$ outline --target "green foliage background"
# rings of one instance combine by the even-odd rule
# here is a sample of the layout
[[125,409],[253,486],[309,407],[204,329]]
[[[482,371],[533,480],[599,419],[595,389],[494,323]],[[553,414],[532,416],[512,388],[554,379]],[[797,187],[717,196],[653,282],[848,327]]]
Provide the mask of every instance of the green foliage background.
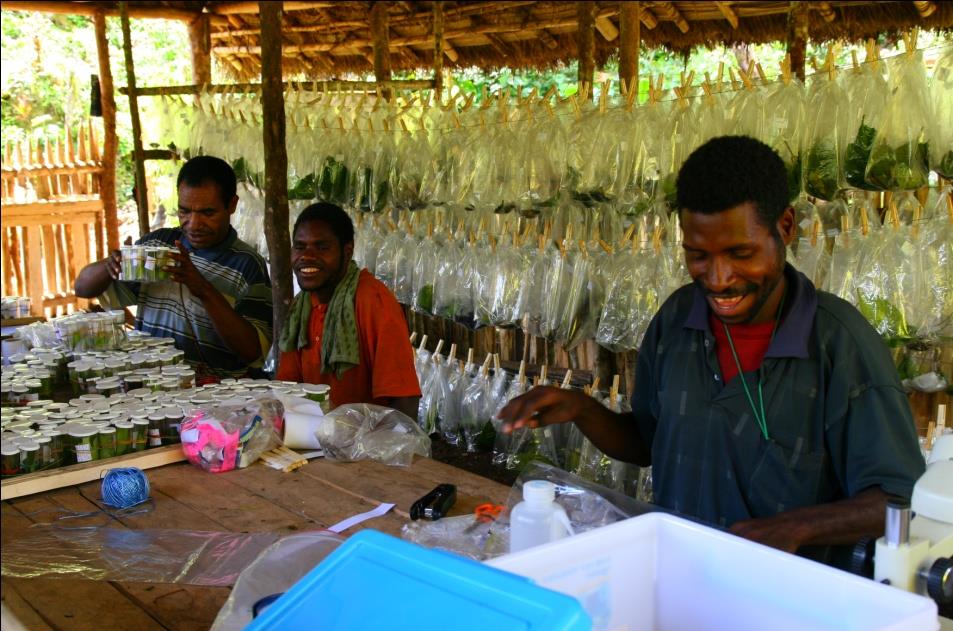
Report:
[[[3,143],[30,138],[37,142],[61,136],[64,125],[74,128],[89,117],[90,93],[90,75],[99,73],[94,27],[90,17],[3,10],[2,15],[2,49],[0,53],[0,73],[2,77],[2,139]],[[181,21],[151,20],[131,20],[131,31],[138,85],[165,85],[191,82],[191,66],[187,28]],[[133,182],[131,123],[127,98],[116,93],[119,155],[117,190],[120,203],[130,203]],[[126,85],[121,29],[119,18],[107,18],[107,34],[114,87]],[[152,99],[140,99],[147,147],[149,143],[148,130],[156,128]]]

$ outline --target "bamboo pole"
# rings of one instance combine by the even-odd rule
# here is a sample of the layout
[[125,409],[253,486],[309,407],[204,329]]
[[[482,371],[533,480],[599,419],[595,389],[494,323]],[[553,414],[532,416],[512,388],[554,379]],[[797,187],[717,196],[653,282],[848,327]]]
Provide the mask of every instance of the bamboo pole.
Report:
[[205,14],[197,17],[189,23],[189,35],[193,83],[197,85],[203,85],[212,83],[211,68],[211,42],[209,16]]
[[[328,91],[349,90],[372,93],[382,87],[388,87],[400,90],[418,90],[432,88],[434,84],[433,80],[420,80],[360,81],[333,80],[329,81],[291,81],[282,83],[283,89],[292,89],[298,91]],[[134,91],[137,96],[158,96],[199,94],[205,89],[218,94],[236,94],[260,92],[262,87],[260,83],[238,83],[234,84],[215,84],[206,86],[198,85],[158,86],[138,88]],[[124,95],[129,95],[129,87],[120,87],[119,92]]]
[[123,44],[127,82],[130,89],[129,97],[134,149],[135,181],[135,194],[138,211],[140,234],[142,236],[149,232],[150,220],[143,155],[142,135],[136,92],[136,84],[131,42],[130,27],[127,2],[119,2],[123,39]]
[[620,80],[630,91],[634,90],[637,99],[639,84],[639,62],[641,37],[640,2],[620,2],[620,47],[619,76]]
[[580,86],[592,85],[594,74],[594,56],[595,48],[593,3],[582,1],[577,3],[577,33],[578,55],[578,82]]
[[[377,2],[372,5],[370,13],[370,26],[373,50],[373,62],[375,78],[378,81],[387,81],[392,79],[389,46],[388,3]],[[383,90],[384,99],[390,99],[390,90]]]
[[264,228],[271,267],[273,307],[273,343],[277,343],[292,300],[288,195],[287,182],[286,123],[282,79],[281,32],[282,4],[263,0],[260,4],[260,20],[262,31],[263,49],[261,70],[263,131],[265,174],[265,197]]
[[94,22],[99,68],[103,126],[102,169],[100,183],[100,196],[103,204],[108,250],[119,249],[119,239],[116,186],[117,141],[116,126],[116,106],[106,30],[106,20],[105,13],[99,11],[94,17]]
[[439,0],[433,3],[433,25],[434,47],[433,76],[434,74],[434,89],[439,101],[443,86],[443,49],[444,9],[442,1]]
[[809,3],[801,1],[792,1],[788,15],[787,28],[787,50],[791,60],[791,68],[794,73],[802,82],[805,78],[805,61],[806,45],[809,34],[809,16],[810,10]]

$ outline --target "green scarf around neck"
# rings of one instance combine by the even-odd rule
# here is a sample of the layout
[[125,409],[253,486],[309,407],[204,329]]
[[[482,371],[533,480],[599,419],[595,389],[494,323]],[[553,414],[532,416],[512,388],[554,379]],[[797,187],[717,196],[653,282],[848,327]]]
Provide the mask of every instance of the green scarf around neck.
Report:
[[[328,306],[325,318],[321,344],[321,372],[326,374],[333,372],[338,379],[349,369],[358,365],[360,361],[360,353],[355,312],[355,300],[360,270],[354,261],[349,261],[345,275],[337,285]],[[311,341],[309,337],[311,309],[311,292],[302,291],[294,299],[289,314],[288,322],[279,339],[279,347],[282,352],[296,351],[308,347]]]

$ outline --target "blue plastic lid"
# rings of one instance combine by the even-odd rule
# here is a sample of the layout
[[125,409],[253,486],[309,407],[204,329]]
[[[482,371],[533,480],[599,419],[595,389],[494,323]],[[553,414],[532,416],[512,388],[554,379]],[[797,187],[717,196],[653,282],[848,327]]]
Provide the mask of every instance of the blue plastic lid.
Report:
[[592,622],[576,599],[536,585],[528,579],[449,553],[428,549],[373,530],[363,530],[350,538],[270,606],[245,629],[250,630],[315,628],[354,631],[452,628],[456,630],[491,631],[518,629],[556,631],[589,631]]

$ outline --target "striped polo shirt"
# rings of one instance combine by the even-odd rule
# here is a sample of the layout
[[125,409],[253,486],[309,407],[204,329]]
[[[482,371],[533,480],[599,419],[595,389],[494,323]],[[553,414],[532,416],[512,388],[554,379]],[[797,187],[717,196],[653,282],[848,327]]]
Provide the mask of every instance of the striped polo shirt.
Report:
[[243,375],[250,368],[260,367],[271,344],[273,318],[271,284],[265,261],[255,249],[239,239],[234,228],[230,227],[226,239],[215,247],[194,250],[180,228],[165,228],[149,233],[137,241],[137,245],[174,247],[178,239],[191,254],[192,262],[203,276],[222,294],[237,313],[257,329],[263,354],[257,361],[247,365],[229,349],[216,331],[201,301],[194,297],[184,284],[171,281],[145,283],[119,281],[112,283],[107,299],[115,297],[122,306],[137,305],[136,328],[157,337],[173,337],[176,347],[184,351],[187,362],[206,369],[208,373],[222,377]]

